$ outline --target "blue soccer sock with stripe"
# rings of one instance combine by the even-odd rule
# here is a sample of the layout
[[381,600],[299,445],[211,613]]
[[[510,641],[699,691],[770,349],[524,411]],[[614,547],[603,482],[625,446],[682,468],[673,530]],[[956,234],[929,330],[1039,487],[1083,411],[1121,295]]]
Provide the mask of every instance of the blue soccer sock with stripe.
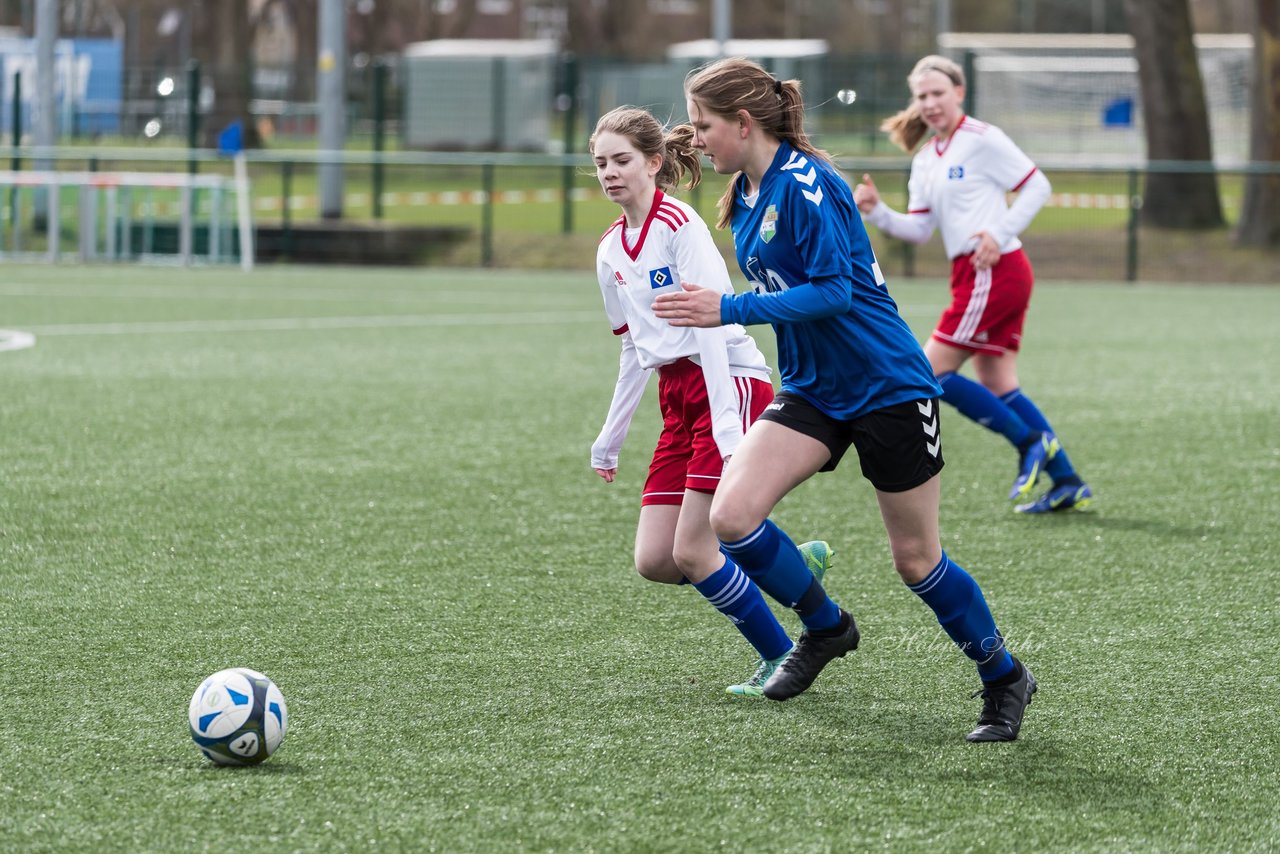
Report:
[[962,415],[1003,436],[1016,447],[1021,449],[1031,435],[1032,429],[1027,422],[1004,402],[981,384],[954,372],[947,372],[935,377],[943,390],[942,400],[956,408]]
[[[1044,432],[1054,432],[1047,419],[1029,397],[1019,388],[1002,396],[1001,400],[1026,423],[1033,429]],[[1080,480],[1065,450],[1061,448],[1046,465],[1046,470],[1055,483],[1070,482],[1072,478]]]
[[735,542],[721,542],[721,547],[763,591],[782,604],[796,612],[807,629],[817,631],[835,628],[840,623],[840,612],[806,564],[794,542],[770,520],[766,519],[754,532]]
[[691,585],[730,620],[763,659],[773,661],[789,652],[793,645],[791,640],[765,601],[758,586],[731,560],[726,558],[724,565],[709,577]]
[[940,624],[952,640],[977,666],[981,680],[987,682],[995,681],[1011,673],[1014,668],[1013,659],[1004,647],[1004,642],[980,588],[970,575],[944,553],[940,561],[925,579],[914,585],[908,585],[935,613]]

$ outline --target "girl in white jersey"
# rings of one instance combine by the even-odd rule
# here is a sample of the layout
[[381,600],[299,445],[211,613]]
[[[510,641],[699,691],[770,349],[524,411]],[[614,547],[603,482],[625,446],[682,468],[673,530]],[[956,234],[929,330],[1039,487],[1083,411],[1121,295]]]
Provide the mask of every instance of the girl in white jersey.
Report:
[[[883,202],[869,174],[854,190],[855,202],[867,221],[896,238],[922,244],[940,227],[947,256],[952,259],[951,300],[924,349],[943,390],[943,399],[971,419],[1006,437],[1019,450],[1019,470],[1009,496],[1020,513],[1043,513],[1087,506],[1093,494],[1074,469],[1046,417],[1021,389],[1015,364],[1034,275],[1018,238],[1050,195],[1050,183],[1031,161],[1000,129],[963,114],[964,76],[958,64],[939,56],[928,56],[919,61],[907,79],[913,96],[908,107],[882,124],[894,142],[910,153],[931,130],[933,135],[912,161],[907,214],[896,211]],[[1036,500],[1028,500],[1043,470],[1052,478],[1052,487]],[[978,383],[958,374],[967,360],[972,360]],[[1019,194],[1011,207],[1005,202],[1008,191]]]
[[[687,124],[666,133],[661,123],[645,110],[626,107],[613,110],[599,120],[589,142],[599,182],[608,198],[620,206],[623,214],[608,228],[597,248],[597,272],[608,318],[622,345],[617,383],[604,426],[591,449],[591,468],[610,484],[617,476],[619,452],[650,375],[657,371],[663,426],[643,491],[635,547],[635,565],[641,577],[662,583],[690,583],[733,623],[761,657],[755,673],[744,682],[727,687],[728,694],[761,697],[763,685],[794,647],[753,581],[721,551],[709,521],[709,508],[725,462],[735,452],[748,426],[774,398],[769,366],[753,340],[740,325],[709,329],[676,329],[652,314],[654,297],[680,288],[683,281],[696,281],[729,294],[733,292],[725,264],[704,222],[692,207],[667,195],[688,172],[692,188],[701,176],[699,153],[691,146],[692,130]],[[810,571],[820,578],[830,565],[831,549],[817,540],[801,547]]]

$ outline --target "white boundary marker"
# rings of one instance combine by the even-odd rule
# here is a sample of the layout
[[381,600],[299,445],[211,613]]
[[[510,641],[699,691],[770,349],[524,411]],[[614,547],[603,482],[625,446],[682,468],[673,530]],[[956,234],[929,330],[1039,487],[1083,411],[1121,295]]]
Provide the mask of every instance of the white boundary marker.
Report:
[[0,329],[0,352],[24,349],[34,347],[36,340],[36,336],[26,331]]
[[255,260],[254,241],[254,233],[251,220],[251,211],[250,188],[245,155],[242,150],[236,154],[234,160],[234,182],[236,190],[240,246],[241,269],[247,272],[253,269]]

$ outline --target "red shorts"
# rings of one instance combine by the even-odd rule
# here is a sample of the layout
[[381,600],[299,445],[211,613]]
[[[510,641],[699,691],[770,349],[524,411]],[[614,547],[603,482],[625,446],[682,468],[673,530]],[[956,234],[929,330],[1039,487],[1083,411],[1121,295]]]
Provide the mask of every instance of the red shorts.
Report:
[[[686,357],[659,369],[659,400],[663,418],[663,428],[655,449],[642,496],[642,505],[681,505],[686,488],[713,494],[723,470],[723,459],[714,438],[707,389],[701,367]],[[766,381],[733,376],[744,431],[773,399],[773,386]]]
[[988,270],[979,272],[972,267],[970,254],[953,259],[951,282],[952,302],[942,315],[932,335],[934,339],[949,345],[974,352],[1002,355],[1019,349],[1023,326],[1033,287],[1034,275],[1025,253],[1020,249],[1003,255],[997,264]]

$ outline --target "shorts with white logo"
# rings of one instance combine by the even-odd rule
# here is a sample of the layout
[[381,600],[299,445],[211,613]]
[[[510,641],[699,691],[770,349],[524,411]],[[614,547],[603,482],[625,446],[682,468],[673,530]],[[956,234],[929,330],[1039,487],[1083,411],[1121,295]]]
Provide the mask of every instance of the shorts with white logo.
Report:
[[953,260],[950,289],[953,301],[941,316],[932,334],[933,339],[972,352],[996,355],[1018,351],[1034,281],[1034,273],[1024,252],[1020,249],[1003,255],[995,266],[983,271],[976,271],[971,262],[972,255],[959,256]]
[[760,416],[760,420],[774,422],[821,441],[829,450],[832,456],[820,471],[834,471],[850,445],[856,447],[863,476],[882,492],[904,492],[924,483],[940,472],[944,465],[941,447],[939,399],[921,399],[883,408],[849,421],[832,418],[801,396],[784,391],[776,396],[773,404]]

